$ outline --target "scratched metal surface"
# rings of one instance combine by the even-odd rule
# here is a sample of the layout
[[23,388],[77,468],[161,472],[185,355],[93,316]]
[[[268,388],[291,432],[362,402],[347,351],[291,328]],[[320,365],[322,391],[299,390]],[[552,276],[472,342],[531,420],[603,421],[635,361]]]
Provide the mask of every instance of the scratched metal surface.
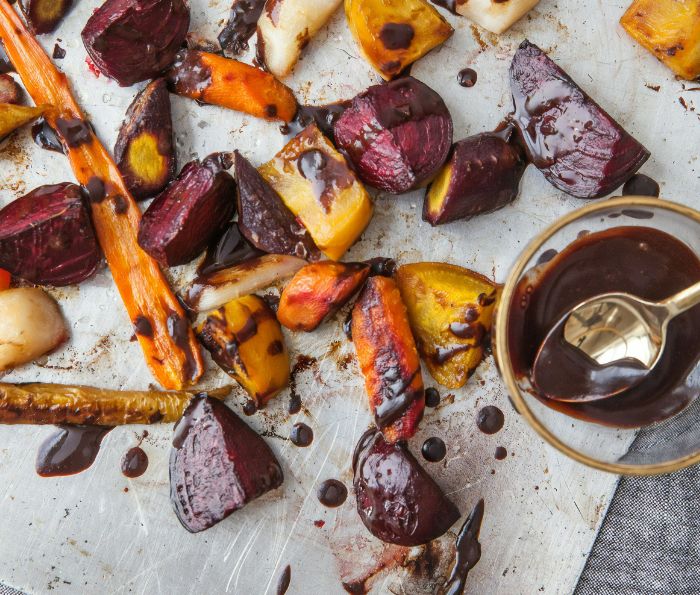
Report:
[[[29,592],[272,593],[283,566],[292,565],[291,593],[343,593],[341,582],[369,576],[374,593],[430,593],[441,582],[452,555],[453,532],[428,548],[403,549],[383,545],[369,535],[356,516],[352,494],[339,510],[324,509],[316,500],[315,487],[325,478],[336,477],[351,485],[350,457],[354,443],[370,421],[352,347],[341,332],[342,314],[313,335],[287,335],[292,353],[314,356],[318,363],[296,379],[304,407],[299,415],[288,417],[286,392],[248,422],[261,432],[282,461],[286,478],[283,488],[256,501],[206,533],[192,536],[179,526],[168,500],[169,426],[152,427],[144,445],[151,462],[146,475],[130,481],[119,473],[119,459],[137,440],[143,427],[118,428],[108,435],[95,465],[81,476],[43,480],[33,472],[36,449],[50,428],[0,427],[0,581]],[[415,452],[429,435],[443,436],[450,448],[444,463],[430,465],[430,470],[465,515],[481,496],[487,501],[482,533],[483,557],[469,579],[468,593],[571,593],[617,479],[575,464],[541,442],[512,411],[491,359],[486,360],[464,390],[456,391],[436,410],[427,410],[420,434],[411,443]],[[685,91],[681,82],[625,36],[617,23],[626,2],[591,0],[568,2],[544,0],[533,13],[500,39],[472,28],[466,19],[450,18],[457,30],[449,42],[414,66],[413,74],[441,92],[453,113],[456,139],[494,127],[510,107],[506,72],[514,49],[525,36],[543,47],[654,153],[643,170],[661,182],[663,196],[700,207],[698,143],[700,94]],[[501,281],[522,245],[557,216],[582,204],[556,191],[533,169],[527,171],[519,200],[497,213],[433,230],[420,220],[421,192],[398,198],[378,196],[375,219],[348,259],[390,254],[403,263],[424,260],[448,261],[470,267]],[[7,375],[6,381],[31,380],[142,388],[152,382],[107,271],[78,287],[55,291],[74,335],[68,346],[42,361]],[[180,164],[213,151],[238,149],[258,164],[283,145],[277,127],[250,117],[173,98]],[[321,102],[351,97],[378,78],[358,56],[341,11],[310,45],[289,82],[302,101]],[[110,146],[134,91],[89,73],[78,32],[98,0],[82,0],[57,34],[44,40],[48,49],[59,36],[68,55],[61,63],[103,140]],[[12,139],[0,153],[0,205],[39,184],[73,180],[64,157],[34,148],[26,131]],[[227,0],[193,0],[193,31],[212,38],[227,13]],[[489,438],[474,426],[475,413],[486,404],[497,404],[506,414],[505,430]],[[314,428],[315,442],[307,450],[294,447],[285,439],[293,422],[304,421]],[[480,73],[476,87],[464,90],[454,82],[457,71],[468,64]],[[188,281],[191,269],[172,271],[177,287]],[[212,367],[207,383],[224,384],[227,377]],[[244,397],[239,390],[228,402],[239,413]],[[494,460],[496,446],[507,447],[507,460]],[[678,102],[685,96],[688,111]]]

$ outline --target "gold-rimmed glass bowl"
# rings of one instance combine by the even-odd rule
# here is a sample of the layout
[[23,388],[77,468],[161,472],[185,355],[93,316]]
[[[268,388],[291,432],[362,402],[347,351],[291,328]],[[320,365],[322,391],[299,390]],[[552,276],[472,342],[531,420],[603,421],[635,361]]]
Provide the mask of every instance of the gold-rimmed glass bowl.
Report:
[[[614,428],[575,418],[548,406],[530,393],[527,379],[519,378],[513,366],[508,326],[518,283],[536,264],[543,253],[553,250],[560,252],[582,233],[601,231],[621,226],[640,226],[651,227],[669,233],[689,246],[696,254],[700,255],[700,212],[678,204],[650,197],[627,196],[589,204],[565,216],[538,235],[527,247],[514,264],[507,278],[496,315],[494,333],[494,352],[501,375],[516,407],[529,424],[548,442],[558,450],[580,462],[608,472],[635,475],[649,475],[673,472],[700,461],[700,399],[696,398],[673,417],[639,429]],[[686,383],[700,394],[700,361],[689,375]]]

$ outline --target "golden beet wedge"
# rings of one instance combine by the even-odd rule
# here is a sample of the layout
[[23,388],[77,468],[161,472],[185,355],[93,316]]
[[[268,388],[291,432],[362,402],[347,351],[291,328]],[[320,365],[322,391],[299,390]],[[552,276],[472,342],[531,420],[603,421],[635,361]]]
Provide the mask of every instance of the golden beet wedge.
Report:
[[696,0],[635,0],[620,20],[622,26],[634,39],[651,52],[679,76],[690,81],[700,76],[700,2]]
[[387,80],[394,78],[404,69],[450,37],[454,30],[446,20],[426,0],[345,0],[345,9],[350,29],[368,62]]
[[232,109],[270,120],[291,121],[297,110],[297,102],[291,90],[279,81],[271,74],[263,70],[238,61],[207,52],[192,50],[182,50],[167,75],[169,87],[174,93],[202,102]]
[[299,270],[282,292],[277,315],[279,322],[290,330],[311,332],[347,302],[367,278],[370,268],[367,264],[355,263],[321,262],[308,265]]
[[0,141],[16,129],[34,120],[42,114],[45,110],[45,106],[31,107],[13,104],[0,104]]
[[373,209],[370,197],[343,157],[313,123],[297,135],[270,161],[259,168],[261,174],[281,197],[286,206],[303,224],[320,250],[330,259],[338,260],[359,237],[371,219]]
[[406,305],[410,322],[419,350],[431,374],[438,383],[449,388],[462,387],[483,359],[485,341],[489,336],[498,290],[498,286],[482,275],[455,265],[425,262],[401,266],[396,273],[397,282]]
[[365,380],[365,387],[376,423],[388,441],[394,442],[411,438],[416,432],[425,407],[424,389],[419,356],[409,323],[406,309],[396,283],[388,277],[375,276],[368,280],[353,309],[351,330],[359,365]]
[[215,362],[244,387],[259,409],[264,407],[266,403],[288,384],[290,375],[290,363],[281,328],[274,313],[263,299],[253,294],[229,302],[222,307],[210,313],[197,330],[201,342],[210,352]]

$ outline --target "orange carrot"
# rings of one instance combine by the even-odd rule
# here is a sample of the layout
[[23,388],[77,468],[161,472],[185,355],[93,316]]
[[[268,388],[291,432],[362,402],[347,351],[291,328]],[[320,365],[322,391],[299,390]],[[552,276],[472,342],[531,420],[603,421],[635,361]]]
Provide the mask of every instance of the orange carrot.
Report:
[[65,75],[57,69],[7,1],[0,0],[0,35],[8,55],[36,105],[48,104],[54,107],[45,113],[45,119],[60,135],[77,180],[88,189],[91,198],[93,220],[98,238],[129,316],[134,325],[148,364],[158,381],[167,389],[179,389],[197,381],[203,372],[203,361],[196,339],[182,308],[172,292],[165,277],[155,261],[141,250],[137,242],[137,235],[141,214],[135,201],[128,191],[112,158],[93,132],[71,92]]

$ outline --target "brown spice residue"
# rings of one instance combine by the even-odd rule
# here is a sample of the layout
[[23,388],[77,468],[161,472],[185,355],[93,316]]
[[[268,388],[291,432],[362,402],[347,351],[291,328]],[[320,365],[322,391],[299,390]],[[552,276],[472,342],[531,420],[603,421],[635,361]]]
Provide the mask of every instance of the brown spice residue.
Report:
[[470,26],[473,38],[477,42],[481,49],[481,51],[485,51],[488,47],[488,44],[482,39],[479,27],[473,24]]
[[656,92],[659,92],[661,87],[660,85],[654,85],[647,83],[645,83],[645,87]]

